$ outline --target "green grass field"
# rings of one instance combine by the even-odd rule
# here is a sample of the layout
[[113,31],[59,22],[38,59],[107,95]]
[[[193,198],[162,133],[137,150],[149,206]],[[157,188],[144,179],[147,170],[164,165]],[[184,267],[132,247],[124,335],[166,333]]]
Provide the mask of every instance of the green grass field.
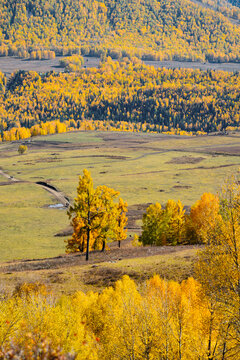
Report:
[[169,199],[181,200],[184,205],[191,205],[205,192],[217,193],[226,177],[238,171],[240,166],[240,144],[238,135],[226,136],[182,137],[150,134],[111,132],[76,132],[35,138],[28,143],[29,152],[20,156],[17,151],[19,143],[4,143],[0,145],[0,170],[22,181],[13,183],[4,176],[0,174],[0,261],[24,258],[41,258],[59,255],[64,252],[64,237],[54,237],[54,235],[68,226],[69,222],[65,210],[51,209],[47,206],[58,201],[49,193],[34,183],[38,181],[46,181],[61,190],[72,200],[75,195],[79,176],[85,167],[91,171],[95,186],[104,184],[120,191],[123,198],[129,205],[150,203],[158,201],[163,204]]

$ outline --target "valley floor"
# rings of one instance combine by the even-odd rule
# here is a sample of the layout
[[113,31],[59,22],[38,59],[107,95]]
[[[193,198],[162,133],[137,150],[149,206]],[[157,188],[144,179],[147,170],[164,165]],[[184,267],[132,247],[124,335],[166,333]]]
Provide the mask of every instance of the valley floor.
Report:
[[240,143],[238,134],[186,137],[188,136],[171,136],[156,134],[116,132],[86,132],[82,131],[34,138],[26,141],[28,152],[22,156],[17,153],[19,142],[5,143],[0,144],[0,244],[1,250],[0,261],[8,261],[20,259],[38,259],[57,256],[65,252],[65,241],[72,233],[65,207],[68,201],[72,202],[75,196],[79,176],[85,168],[91,171],[95,186],[106,185],[120,191],[121,197],[129,204],[128,240],[141,233],[141,221],[142,215],[150,203],[160,202],[163,206],[169,199],[176,200],[180,199],[185,206],[186,211],[205,192],[217,193],[228,176],[239,171],[240,165]]
[[[59,61],[64,57],[57,57],[51,60],[34,60],[22,59],[14,57],[0,57],[0,71],[4,73],[8,78],[15,71],[21,70],[28,71],[35,71],[39,73],[44,73],[49,71],[60,72],[65,70],[59,66]],[[240,63],[203,63],[199,62],[177,61],[172,61],[144,61],[145,65],[153,66],[156,68],[162,67],[171,69],[176,68],[184,68],[205,70],[226,71],[231,72],[240,71]],[[100,62],[100,58],[92,57],[84,57],[84,68],[98,67]]]

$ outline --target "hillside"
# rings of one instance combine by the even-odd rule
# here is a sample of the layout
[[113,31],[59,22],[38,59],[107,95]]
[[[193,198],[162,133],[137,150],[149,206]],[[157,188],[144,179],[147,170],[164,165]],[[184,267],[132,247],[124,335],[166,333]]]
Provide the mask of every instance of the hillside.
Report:
[[167,279],[178,281],[186,279],[193,274],[193,265],[196,260],[196,254],[202,247],[201,245],[152,247],[132,247],[129,242],[124,241],[120,250],[116,245],[112,246],[110,251],[104,253],[98,252],[92,252],[88,263],[83,254],[65,254],[52,258],[33,260],[22,260],[3,263],[0,263],[0,279],[2,287],[13,291],[16,287],[28,282],[29,280],[44,283],[57,293],[73,293],[78,290],[100,290],[107,286],[113,285],[115,281],[122,278],[126,274],[141,284],[147,279],[157,273]]
[[17,55],[23,57],[31,56],[32,50],[40,50],[33,56],[41,57],[41,50],[45,49],[52,50],[59,54],[67,54],[75,52],[100,56],[106,53],[116,58],[128,55],[151,59],[199,60],[204,61],[239,61],[240,45],[240,36],[238,26],[231,23],[228,19],[217,12],[210,10],[186,0],[169,1],[163,0],[120,0],[105,0],[101,2],[92,0],[84,0],[80,2],[76,0],[59,1],[35,0],[37,1],[25,0],[20,1],[12,0],[2,0],[0,6],[0,54],[5,55]]
[[238,0],[209,0],[190,0],[197,4],[204,7],[205,8],[218,12],[228,18],[228,20],[234,24],[239,26],[240,24],[240,10],[239,8],[240,4]]

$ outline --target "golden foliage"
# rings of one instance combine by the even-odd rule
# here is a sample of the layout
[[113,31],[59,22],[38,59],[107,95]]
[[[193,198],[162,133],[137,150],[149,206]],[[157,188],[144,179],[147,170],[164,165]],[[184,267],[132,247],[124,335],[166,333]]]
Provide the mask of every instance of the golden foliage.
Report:
[[22,0],[16,4],[8,0],[2,0],[0,4],[0,56],[10,55],[37,58],[46,58],[46,53],[50,50],[58,55],[67,55],[78,54],[94,56],[101,56],[108,55],[115,59],[124,56],[136,56],[150,60],[163,60],[214,61],[218,62],[239,60],[240,47],[239,31],[238,26],[234,25],[226,18],[218,13],[204,8],[186,0],[171,1],[157,0],[142,1],[132,0],[107,0],[99,1],[91,0],[73,1],[57,0]]
[[22,349],[26,354],[33,353],[38,348],[43,350],[47,349],[65,354],[74,353],[77,359],[107,359],[134,359],[138,360],[155,359],[183,360],[210,359],[222,360],[223,354],[227,348],[227,354],[234,360],[238,360],[238,354],[236,350],[239,340],[239,335],[229,323],[231,316],[205,295],[200,284],[191,277],[180,284],[173,281],[166,281],[156,275],[139,290],[133,280],[126,276],[116,282],[115,286],[104,289],[101,294],[90,292],[86,294],[79,292],[71,296],[63,296],[60,300],[55,300],[49,295],[33,294],[27,298],[11,298],[1,301],[0,324],[0,344],[2,353],[7,353],[8,349]]
[[204,72],[197,70],[181,69],[158,69],[140,64],[125,62],[118,63],[109,59],[98,69],[83,69],[77,73],[62,73],[58,74],[50,73],[41,76],[34,72],[18,72],[12,75],[8,82],[7,87],[0,95],[0,129],[2,133],[3,140],[14,140],[36,135],[60,132],[73,129],[86,130],[104,130],[157,132],[181,134],[199,134],[214,131],[220,131],[229,128],[239,128],[240,112],[238,97],[240,89],[240,73],[216,72],[212,71]]
[[172,200],[168,200],[165,209],[162,209],[161,205],[158,203],[150,205],[147,209],[146,214],[143,215],[143,224],[142,228],[143,230],[142,234],[139,239],[144,245],[164,245],[169,244],[173,245],[180,244],[184,241],[185,237],[185,211],[182,204],[179,200],[176,202]]
[[201,199],[196,202],[191,208],[190,215],[188,221],[188,236],[193,238],[198,243],[209,243],[212,236],[216,229],[216,226],[221,219],[221,215],[219,213],[220,209],[218,196],[216,196],[210,193],[204,193],[201,197]]
[[29,148],[25,145],[20,145],[18,149],[18,153],[20,154],[24,154],[28,149]]
[[[127,205],[119,196],[119,192],[106,186],[98,186],[95,190],[94,188],[90,172],[85,169],[83,171],[83,176],[79,176],[79,184],[77,190],[77,197],[75,198],[73,206],[70,206],[68,213],[73,229],[73,233],[72,238],[68,240],[67,247],[67,252],[86,251],[86,260],[88,260],[89,250],[102,248],[104,250],[106,243],[110,241],[117,240],[120,242],[125,239],[127,235],[125,227],[127,223],[127,219],[126,215],[127,209]],[[118,203],[114,200],[118,199]]]

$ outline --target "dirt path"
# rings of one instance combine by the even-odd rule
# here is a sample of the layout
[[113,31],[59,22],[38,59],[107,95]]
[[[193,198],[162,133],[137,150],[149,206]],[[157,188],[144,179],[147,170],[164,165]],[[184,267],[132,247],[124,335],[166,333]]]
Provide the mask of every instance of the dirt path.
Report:
[[9,180],[13,182],[18,182],[22,180],[17,179],[12,176],[8,175],[8,174],[1,170],[0,171],[0,175],[4,176],[5,177]]
[[[53,186],[45,182],[41,181],[34,183],[35,184],[42,187],[44,189],[52,194],[57,200],[60,203],[64,206],[67,207],[69,207],[70,203],[70,201],[68,197],[62,192],[57,189]],[[33,182],[25,181],[21,180],[9,175],[9,174],[2,170],[0,170],[0,175],[4,176],[5,177],[11,182],[20,182],[31,183]]]
[[60,203],[66,207],[69,207],[70,203],[70,202],[69,198],[64,195],[64,193],[58,190],[53,186],[48,184],[45,182],[40,181],[35,183],[40,186],[44,189],[52,194]]

